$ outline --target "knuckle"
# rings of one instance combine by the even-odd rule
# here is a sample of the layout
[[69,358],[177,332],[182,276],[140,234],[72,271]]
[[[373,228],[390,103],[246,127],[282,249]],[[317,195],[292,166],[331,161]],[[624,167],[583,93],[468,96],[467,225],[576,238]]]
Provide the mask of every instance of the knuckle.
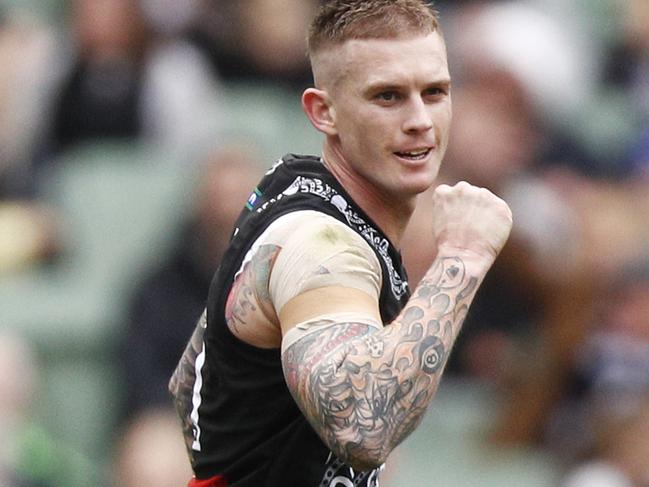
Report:
[[448,199],[448,198],[452,193],[452,189],[450,186],[443,184],[434,189],[433,198],[438,201]]

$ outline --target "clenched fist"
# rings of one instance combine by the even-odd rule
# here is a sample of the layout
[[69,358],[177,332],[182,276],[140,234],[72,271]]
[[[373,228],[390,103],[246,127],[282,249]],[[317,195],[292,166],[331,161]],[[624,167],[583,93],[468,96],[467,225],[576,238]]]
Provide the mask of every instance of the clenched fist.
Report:
[[486,189],[473,186],[466,182],[461,182],[451,187],[444,184],[436,188],[433,197],[433,232],[438,251],[438,255],[444,253],[471,253],[481,258],[494,260],[508,239],[512,225],[512,214],[510,209],[504,201]]

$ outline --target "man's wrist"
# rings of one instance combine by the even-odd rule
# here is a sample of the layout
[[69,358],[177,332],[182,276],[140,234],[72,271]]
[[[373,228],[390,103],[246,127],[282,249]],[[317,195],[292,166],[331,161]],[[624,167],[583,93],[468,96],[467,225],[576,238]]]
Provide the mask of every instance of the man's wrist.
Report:
[[455,258],[460,259],[463,263],[468,274],[478,277],[484,275],[490,268],[497,257],[490,252],[479,252],[473,249],[459,247],[445,246],[440,246],[435,259]]

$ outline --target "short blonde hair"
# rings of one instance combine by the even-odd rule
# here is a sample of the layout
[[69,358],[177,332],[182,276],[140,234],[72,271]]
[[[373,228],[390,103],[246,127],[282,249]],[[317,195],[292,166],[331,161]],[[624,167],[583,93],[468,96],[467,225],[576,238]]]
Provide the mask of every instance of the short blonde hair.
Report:
[[310,26],[308,38],[308,51],[310,56],[323,47],[339,44],[351,39],[375,39],[396,38],[411,35],[421,34],[425,35],[439,30],[438,14],[432,9],[431,1],[421,0],[330,0],[323,4]]

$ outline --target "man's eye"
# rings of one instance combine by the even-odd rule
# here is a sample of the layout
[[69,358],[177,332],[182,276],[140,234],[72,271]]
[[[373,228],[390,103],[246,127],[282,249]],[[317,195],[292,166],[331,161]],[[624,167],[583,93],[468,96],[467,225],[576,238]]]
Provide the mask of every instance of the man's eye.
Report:
[[381,101],[388,102],[395,101],[397,98],[397,93],[391,91],[389,92],[383,92],[378,94],[376,98]]
[[430,97],[438,97],[443,96],[447,94],[447,90],[443,88],[437,87],[433,88],[429,88],[424,92],[425,96]]

